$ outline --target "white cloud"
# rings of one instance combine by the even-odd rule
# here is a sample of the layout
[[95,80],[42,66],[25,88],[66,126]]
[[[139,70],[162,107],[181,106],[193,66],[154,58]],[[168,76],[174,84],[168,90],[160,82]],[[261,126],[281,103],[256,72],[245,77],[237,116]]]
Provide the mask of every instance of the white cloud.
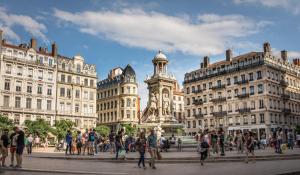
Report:
[[239,4],[257,4],[262,5],[266,7],[275,8],[283,8],[288,11],[290,11],[294,14],[299,14],[300,12],[300,1],[298,0],[233,0],[234,3]]
[[91,35],[109,39],[128,47],[135,47],[144,48],[150,50],[157,50],[162,49],[170,52],[179,51],[186,54],[197,55],[213,55],[222,53],[226,46],[226,43],[234,42],[238,38],[247,36],[258,32],[263,27],[270,23],[266,21],[256,21],[240,15],[230,15],[222,16],[214,14],[204,14],[199,16],[197,21],[192,22],[186,17],[179,17],[169,16],[161,13],[153,12],[146,12],[140,9],[130,9],[119,11],[87,11],[75,13],[54,9],[54,15],[62,22],[67,22],[78,27],[80,32],[87,33]]
[[[288,57],[289,59],[300,58],[300,52],[298,51],[287,51],[288,55]],[[272,48],[272,51],[276,57],[280,58],[281,56],[281,50],[280,50],[276,48]]]
[[29,33],[33,36],[40,38],[45,42],[49,42],[44,32],[47,30],[45,25],[37,21],[29,16],[13,14],[7,12],[5,8],[0,7],[0,28],[4,31],[4,35],[5,35],[9,38],[15,40],[20,41],[20,37],[13,31],[13,27],[22,27],[25,31]]

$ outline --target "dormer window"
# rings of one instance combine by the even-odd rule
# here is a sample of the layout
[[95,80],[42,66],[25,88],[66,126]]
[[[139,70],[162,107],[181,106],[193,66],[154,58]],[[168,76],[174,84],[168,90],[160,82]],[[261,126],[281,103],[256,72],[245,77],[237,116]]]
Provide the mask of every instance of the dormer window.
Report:
[[79,64],[78,63],[76,67],[77,73],[81,73],[81,65]]

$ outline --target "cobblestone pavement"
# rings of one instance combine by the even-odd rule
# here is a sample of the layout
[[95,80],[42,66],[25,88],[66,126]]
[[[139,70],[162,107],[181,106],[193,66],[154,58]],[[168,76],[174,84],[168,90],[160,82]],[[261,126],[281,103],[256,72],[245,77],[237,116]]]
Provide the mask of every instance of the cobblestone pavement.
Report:
[[[65,160],[44,159],[36,158],[31,158],[27,157],[24,161],[24,169],[30,172],[12,171],[6,171],[2,174],[7,175],[11,175],[15,174],[20,175],[57,174],[96,174],[119,175],[165,175],[169,174],[176,175],[196,175],[200,174],[207,175],[214,175],[218,174],[227,175],[240,175],[238,174],[245,175],[268,175],[281,174],[293,172],[300,172],[299,160],[288,160],[268,161],[264,161],[253,163],[246,164],[241,162],[231,163],[208,163],[203,166],[199,164],[195,163],[183,164],[157,164],[157,169],[155,170],[148,168],[146,170],[138,168],[136,164],[121,163],[123,164],[89,161]],[[37,169],[46,171],[35,172],[30,170],[35,170]]]

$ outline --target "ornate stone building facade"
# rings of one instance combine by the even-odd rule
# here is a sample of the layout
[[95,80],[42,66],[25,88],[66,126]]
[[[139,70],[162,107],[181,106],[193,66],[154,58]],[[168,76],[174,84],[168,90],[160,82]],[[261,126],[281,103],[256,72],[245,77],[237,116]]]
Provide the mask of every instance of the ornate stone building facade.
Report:
[[52,44],[52,51],[48,52],[45,48],[41,48],[37,49],[37,43],[35,39],[31,39],[30,44],[20,44],[19,46],[7,43],[2,37],[2,31],[0,31],[0,75],[0,111],[1,115],[6,116],[11,119],[14,120],[15,124],[23,124],[25,120],[34,120],[40,118],[42,118],[49,122],[49,124],[53,124],[55,120],[56,82],[56,45]]
[[181,117],[182,113],[183,105],[182,106],[183,94],[179,89],[177,81],[174,76],[169,74],[167,68],[168,60],[166,56],[160,50],[152,61],[154,68],[153,75],[147,77],[144,83],[147,83],[149,92],[147,108],[143,112],[141,122],[147,126],[158,125],[163,128],[167,132],[173,132],[176,128],[181,127],[181,124],[178,124],[178,118],[175,118],[175,114]]
[[120,124],[124,124],[128,123],[133,124],[139,124],[140,100],[138,94],[138,85],[136,80],[136,76],[135,72],[131,66],[127,65],[124,69],[118,67],[111,70],[107,78],[98,82],[97,85],[97,104],[98,124],[104,124],[110,126],[112,130],[117,130]]
[[57,45],[53,42],[51,52],[47,52],[47,48],[41,48],[37,49],[37,43],[35,39],[31,39],[30,44],[20,44],[19,46],[7,43],[3,38],[2,31],[0,31],[0,57],[1,61],[0,71],[1,77],[0,94],[0,113],[14,120],[16,124],[22,125],[25,120],[35,120],[42,117],[52,125],[55,123],[55,120],[64,119],[70,120],[75,122],[78,128],[84,128],[94,126],[96,119],[96,71],[95,66],[84,63],[83,57],[77,56],[70,58],[58,55],[57,49]]
[[295,58],[294,63],[289,63],[286,50],[281,52],[281,58],[278,58],[272,54],[270,44],[266,42],[263,47],[263,52],[252,52],[242,55],[236,57],[232,57],[232,50],[226,50],[226,60],[210,64],[208,57],[205,57],[200,69],[185,74],[184,86],[185,92],[186,132],[192,134],[207,128],[216,129],[220,127],[225,128],[228,134],[233,134],[233,131],[240,129],[243,130],[250,130],[255,132],[258,139],[263,135],[267,136],[278,127],[283,128],[285,133],[290,129],[294,129],[295,125],[300,123],[300,60]]
[[58,54],[57,61],[57,119],[64,119],[73,121],[78,128],[83,129],[87,128],[94,127],[96,123],[96,84],[97,78],[95,65],[86,64],[83,57],[78,55],[71,58],[59,55]]

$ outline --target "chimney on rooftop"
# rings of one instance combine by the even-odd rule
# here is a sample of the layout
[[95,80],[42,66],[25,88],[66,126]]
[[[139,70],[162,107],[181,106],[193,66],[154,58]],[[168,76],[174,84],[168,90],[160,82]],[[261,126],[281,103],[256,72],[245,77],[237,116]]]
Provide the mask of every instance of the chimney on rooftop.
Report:
[[283,61],[287,61],[287,51],[286,50],[282,50],[281,53],[281,57]]
[[226,61],[231,61],[231,60],[233,56],[232,50],[231,49],[227,49],[229,50],[226,50]]
[[203,58],[203,67],[206,68],[208,67],[209,63],[209,58],[210,57],[206,56]]
[[52,44],[52,52],[51,52],[53,57],[56,57],[57,55],[57,46],[55,42]]
[[31,37],[30,43],[30,47],[34,49],[35,51],[37,48],[37,43],[36,39],[32,38]]
[[200,68],[203,68],[203,63],[201,63],[200,66]]
[[263,44],[264,53],[271,53],[271,48],[270,43],[266,42]]

